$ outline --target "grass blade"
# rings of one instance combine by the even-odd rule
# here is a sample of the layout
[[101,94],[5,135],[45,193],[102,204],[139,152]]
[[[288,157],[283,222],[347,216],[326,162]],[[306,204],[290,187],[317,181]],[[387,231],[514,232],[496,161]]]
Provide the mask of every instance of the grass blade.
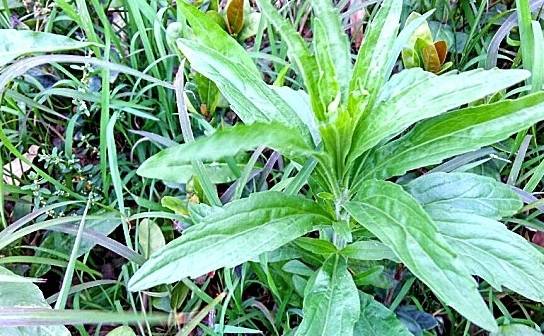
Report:
[[140,314],[129,312],[112,312],[89,310],[54,310],[39,308],[3,308],[0,312],[0,327],[16,327],[29,326],[52,325],[100,324],[135,324],[141,322],[145,322],[152,325],[164,324],[170,320],[169,315],[165,314]]
[[214,307],[222,301],[226,294],[223,292],[216,297],[212,302],[207,305],[188,323],[184,327],[176,336],[189,336],[191,333],[206,316],[211,312]]
[[[184,87],[184,75],[183,71],[184,65],[183,61],[178,70],[174,83],[178,113],[179,120],[182,132],[185,142],[194,142],[194,138],[191,127],[189,116],[185,102]],[[209,202],[213,205],[221,206],[221,202],[219,198],[215,187],[206,173],[205,167],[201,161],[192,161],[193,168],[197,174],[204,193]]]
[[63,280],[61,288],[59,294],[59,298],[55,305],[55,309],[64,309],[66,303],[70,288],[73,278],[74,269],[80,244],[82,239],[82,234],[84,227],[87,214],[89,209],[91,205],[91,198],[89,198],[81,219],[78,230],[73,246],[69,261],[67,267],[65,271]]

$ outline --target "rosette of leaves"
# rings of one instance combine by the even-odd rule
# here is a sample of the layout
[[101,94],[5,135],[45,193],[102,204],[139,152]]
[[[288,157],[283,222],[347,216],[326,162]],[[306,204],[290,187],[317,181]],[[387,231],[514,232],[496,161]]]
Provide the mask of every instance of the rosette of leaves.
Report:
[[494,317],[478,290],[477,275],[497,290],[509,289],[538,302],[544,302],[543,256],[522,237],[509,230],[499,220],[516,214],[522,206],[520,199],[508,187],[493,179],[469,173],[428,173],[403,186],[389,181],[414,169],[440,163],[446,159],[502,140],[544,119],[544,93],[537,93],[516,99],[466,106],[523,81],[531,75],[525,70],[477,70],[439,75],[415,67],[392,75],[394,64],[416,30],[430,14],[416,18],[399,32],[402,1],[385,0],[369,26],[355,63],[351,63],[350,44],[341,23],[339,14],[329,0],[313,0],[313,42],[307,43],[267,0],[257,0],[260,9],[289,47],[288,56],[305,86],[305,92],[266,85],[248,53],[228,34],[193,6],[180,4],[192,30],[191,38],[178,38],[177,45],[194,69],[214,82],[243,123],[162,151],[144,162],[137,171],[143,177],[161,178],[174,171],[184,171],[194,159],[211,163],[260,146],[270,147],[301,166],[297,176],[269,191],[258,192],[220,207],[211,207],[181,236],[155,252],[130,280],[128,289],[135,291],[202,275],[224,267],[229,268],[251,260],[278,260],[267,256],[298,257],[283,250],[295,243],[321,263],[314,269],[301,268],[308,277],[294,284],[303,298],[303,318],[295,335],[361,335],[373,332],[379,335],[408,335],[408,331],[386,307],[362,291],[361,281],[353,281],[353,263],[363,260],[401,263],[434,293],[439,300],[482,328],[494,332],[499,329]]
[[[426,20],[416,30],[412,35],[407,46],[402,51],[402,58],[404,66],[406,69],[420,67],[432,73],[443,73],[452,66],[452,62],[445,63],[448,50],[447,42],[443,40],[434,41],[430,28]],[[421,17],[420,13],[412,12],[408,17],[406,21],[406,25]]]

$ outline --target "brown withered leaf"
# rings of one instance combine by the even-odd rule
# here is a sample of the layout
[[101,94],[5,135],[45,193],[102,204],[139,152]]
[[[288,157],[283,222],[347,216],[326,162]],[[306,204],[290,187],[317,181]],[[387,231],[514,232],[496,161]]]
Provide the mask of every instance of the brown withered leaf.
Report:
[[226,15],[226,20],[227,26],[229,33],[234,34],[238,34],[243,29],[244,23],[244,0],[230,0],[227,4],[225,9]]

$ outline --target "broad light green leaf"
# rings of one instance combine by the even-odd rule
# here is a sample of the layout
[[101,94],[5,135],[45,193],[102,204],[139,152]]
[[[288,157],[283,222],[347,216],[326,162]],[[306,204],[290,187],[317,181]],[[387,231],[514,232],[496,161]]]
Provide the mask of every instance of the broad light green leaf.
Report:
[[314,271],[299,260],[290,260],[282,266],[282,270],[289,273],[300,275],[306,277],[311,277],[314,273]]
[[295,128],[303,135],[309,137],[310,133],[305,124],[287,102],[275,91],[268,86],[262,79],[251,72],[240,61],[228,59],[223,52],[219,52],[195,41],[184,39],[178,39],[177,44],[184,55],[189,61],[194,69],[214,82],[240,118],[244,123],[249,124],[257,121],[264,122],[277,121]]
[[161,200],[161,206],[171,210],[175,213],[181,215],[186,216],[189,214],[188,207],[188,202],[181,199],[177,197],[169,196],[163,196]]
[[347,262],[345,258],[335,254],[330,256],[321,267],[308,282],[304,295],[303,309],[304,315],[302,322],[296,330],[295,336],[306,336],[310,335],[315,336],[348,336],[353,335],[353,328],[359,316],[360,306],[357,289],[352,277],[347,268]]
[[301,248],[314,254],[327,256],[331,254],[336,254],[337,250],[336,246],[330,242],[326,240],[307,237],[302,237],[295,240],[294,244]]
[[434,211],[458,214],[461,219],[464,214],[473,214],[496,219],[513,215],[521,208],[523,204],[520,198],[510,187],[491,178],[470,173],[430,173],[422,176],[412,181],[406,186],[406,190],[429,212]]
[[311,53],[307,44],[298,33],[290,22],[283,18],[273,6],[269,0],[255,0],[262,12],[271,24],[281,36],[282,40],[286,43],[288,47],[287,54],[289,58],[295,65],[303,80],[307,91],[310,97],[312,108],[318,120],[325,120],[325,114],[326,106],[322,106],[318,88],[318,66],[315,58]]
[[415,275],[422,281],[446,304],[452,307],[469,320],[487,330],[496,331],[497,326],[493,317],[479,293],[477,289],[477,284],[468,271],[462,264],[455,254],[452,248],[439,233],[436,225],[418,202],[399,186],[389,182],[374,180],[370,180],[363,183],[361,190],[352,201],[348,202],[345,207],[352,217],[388,246],[407,267]]
[[514,100],[510,100],[458,110],[422,122],[417,125],[406,135],[372,152],[364,163],[367,168],[364,178],[377,178],[381,179],[402,175],[409,170],[442,162],[446,158],[475,150],[504,139],[522,130],[539,121],[544,119],[544,93],[538,93]]
[[544,255],[530,244],[525,238],[511,231],[503,224],[497,221],[474,214],[441,210],[435,209],[428,212],[438,226],[439,231],[446,240],[459,256],[463,263],[473,274],[481,277],[498,290],[503,286],[534,301],[544,302]]
[[407,69],[393,76],[390,81],[385,84],[381,89],[379,97],[380,102],[392,100],[394,96],[395,97],[400,96],[404,93],[410,91],[411,87],[418,83],[426,82],[437,76],[430,72],[424,71],[421,69]]
[[178,46],[197,71],[214,82],[238,115],[246,123],[251,123],[255,121],[271,121],[276,120],[299,129],[302,134],[310,135],[304,124],[288,104],[263,82],[259,71],[248,54],[241,45],[213,21],[195,7],[182,1],[181,8],[195,34],[192,40],[179,39],[177,42]]
[[321,103],[324,106],[326,114],[331,114],[336,111],[342,100],[341,88],[335,72],[336,71],[334,61],[331,55],[327,52],[329,43],[327,40],[326,29],[323,22],[321,22],[318,18],[314,18],[312,30],[314,35],[313,42],[313,48],[318,67],[318,85]]
[[518,196],[507,186],[490,178],[467,173],[432,173],[415,179],[405,187],[423,206],[437,224],[440,232],[460,257],[472,274],[480,276],[498,290],[504,286],[534,301],[544,301],[544,280],[541,275],[544,274],[544,256],[522,237],[511,231],[503,224],[494,220],[506,216],[514,215],[521,207],[522,203]]
[[326,107],[340,95],[343,101],[347,100],[349,83],[351,76],[352,69],[350,48],[350,43],[342,25],[340,13],[333,5],[332,0],[312,0],[311,5],[314,13],[313,22],[314,35],[313,39],[314,45],[314,52],[319,70],[319,78],[318,83],[322,99],[326,96],[327,100],[323,102]]
[[[46,302],[43,295],[38,286],[28,282],[11,283],[2,283],[0,286],[0,311],[3,308],[35,308],[52,309]],[[29,326],[25,327],[0,327],[0,336],[69,336],[70,332],[63,326]],[[13,276],[16,275],[7,269],[0,266],[0,275]]]
[[[405,70],[392,77],[383,90],[386,94],[381,95],[374,109],[362,119],[356,130],[353,142],[352,158],[355,159],[365,152],[378,144],[382,140],[391,138],[417,121],[433,117],[464,104],[469,103],[522,81],[531,75],[526,70],[474,70],[458,74],[449,74],[438,76],[425,74],[420,68]],[[407,85],[406,77],[419,79]],[[403,84],[398,86],[398,82]]]
[[396,39],[400,23],[400,17],[402,10],[402,1],[394,0],[385,0],[382,4],[378,12],[367,29],[363,43],[358,54],[350,84],[350,88],[349,109],[352,114],[361,114],[367,105],[371,105],[374,100],[378,95],[379,91],[390,75],[389,69],[386,67],[391,57],[397,57],[390,54]]
[[412,335],[400,321],[394,313],[373,298],[372,296],[362,292],[359,292],[359,296],[361,305],[361,310],[359,319],[355,325],[354,331],[354,335],[361,336],[383,336],[387,335],[396,336],[410,336]]
[[[232,170],[226,163],[220,162],[204,163],[204,168],[212,183],[217,184],[232,182],[238,178]],[[177,165],[175,170],[166,170],[161,171],[161,176],[156,176],[153,178],[159,178],[167,182],[180,183],[187,183],[192,177],[197,176],[191,163],[186,163]],[[241,164],[237,166],[241,170],[246,166]]]
[[491,333],[490,336],[542,336],[542,333],[536,329],[523,324],[510,324],[508,325],[504,325],[499,327],[499,331],[495,333]]
[[241,64],[250,75],[258,79],[261,79],[261,74],[250,57],[242,46],[222,28],[212,19],[193,5],[181,0],[178,5],[193,30],[194,35],[192,38],[204,46],[222,54],[224,58],[235,64]]
[[349,258],[360,260],[380,260],[387,259],[395,261],[399,260],[390,248],[384,244],[378,241],[374,240],[366,240],[364,241],[358,241],[348,245],[343,249],[342,248],[341,254]]
[[323,143],[323,150],[326,154],[326,158],[330,161],[331,168],[330,169],[334,171],[339,180],[343,178],[343,174],[345,170],[346,160],[348,157],[352,140],[353,133],[354,119],[348,111],[342,107],[335,116],[331,118],[330,122],[321,124],[320,131]]
[[155,222],[145,218],[139,223],[138,228],[138,242],[141,248],[142,253],[145,257],[149,257],[153,253],[164,246],[166,244],[165,239],[159,226]]
[[[287,244],[273,251],[268,252],[263,255],[269,263],[273,263],[278,262],[291,260],[301,258],[305,255],[300,251],[302,250],[298,248],[293,244]],[[255,262],[260,262],[260,257],[258,256],[250,259],[250,261]]]
[[167,148],[148,159],[138,168],[137,173],[143,177],[175,180],[177,171],[183,171],[192,160],[211,161],[217,161],[225,157],[233,156],[242,151],[251,150],[261,146],[268,146],[288,156],[312,155],[314,152],[296,130],[278,123],[267,124],[263,123],[256,123],[251,125],[240,124],[233,127],[220,130],[209,136],[196,139],[196,141]]
[[120,326],[122,327],[118,327],[108,333],[106,336],[136,336],[136,335],[133,330],[133,329],[128,326]]
[[313,142],[316,146],[321,142],[320,135],[316,120],[312,111],[310,100],[310,98],[306,92],[302,90],[294,90],[285,86],[280,87],[274,86],[270,87],[277,92],[287,104],[289,104],[306,126],[312,136]]
[[89,42],[82,42],[75,40],[63,35],[41,32],[36,32],[28,30],[0,29],[0,67],[10,62],[20,56],[33,53],[47,53],[59,51],[78,49],[91,45]]
[[140,290],[164,283],[171,283],[187,277],[196,277],[223,267],[233,267],[265,252],[272,251],[312,230],[315,225],[330,221],[329,217],[317,204],[310,200],[275,192],[254,193],[248,198],[229,203],[224,208],[215,210],[201,222],[185,231],[182,236],[172,241],[152,255],[150,259],[136,272],[129,282],[129,289],[133,291]]

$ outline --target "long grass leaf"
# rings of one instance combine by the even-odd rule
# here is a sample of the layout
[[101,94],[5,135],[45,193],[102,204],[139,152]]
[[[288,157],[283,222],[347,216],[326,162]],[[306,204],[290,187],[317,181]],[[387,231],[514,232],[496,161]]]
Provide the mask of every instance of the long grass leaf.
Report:
[[74,242],[68,264],[64,272],[64,276],[59,294],[59,298],[55,305],[55,309],[63,309],[66,305],[67,300],[73,278],[74,269],[77,258],[79,247],[81,243],[82,239],[82,234],[84,227],[87,214],[89,209],[91,205],[91,197],[89,199],[83,213]]

